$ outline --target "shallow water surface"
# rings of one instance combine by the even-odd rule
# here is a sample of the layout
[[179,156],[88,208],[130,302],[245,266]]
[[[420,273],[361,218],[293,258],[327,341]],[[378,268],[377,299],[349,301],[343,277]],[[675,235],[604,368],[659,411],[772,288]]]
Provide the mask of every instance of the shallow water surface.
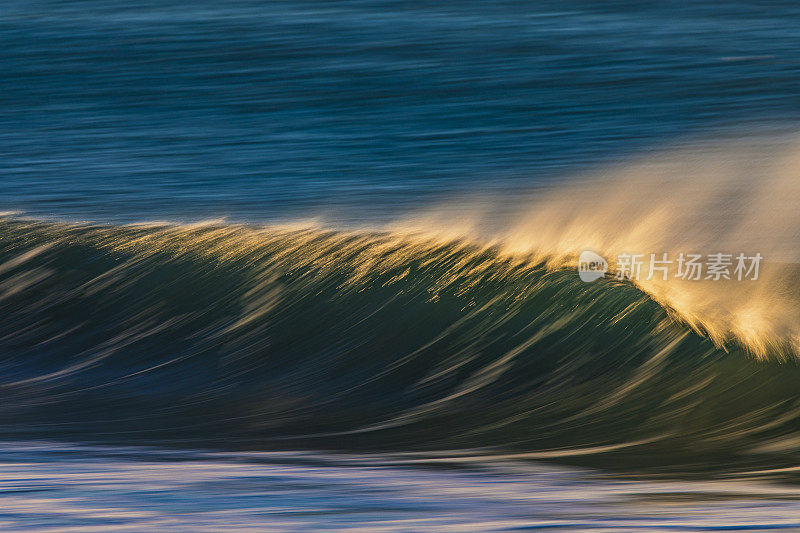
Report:
[[549,530],[612,531],[679,531],[800,529],[800,487],[775,485],[762,481],[732,479],[700,482],[618,480],[594,472],[534,464],[502,463],[446,469],[405,465],[390,457],[291,453],[229,453],[122,448],[87,447],[41,442],[37,443],[4,443],[0,449],[0,527],[5,531],[302,531],[441,532]]

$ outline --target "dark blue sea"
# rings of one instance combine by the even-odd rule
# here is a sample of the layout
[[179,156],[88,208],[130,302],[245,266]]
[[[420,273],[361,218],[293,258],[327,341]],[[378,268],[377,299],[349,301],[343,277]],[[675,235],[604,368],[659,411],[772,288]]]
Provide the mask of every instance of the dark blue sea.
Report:
[[[0,5],[0,528],[4,531],[557,531],[712,531],[800,529],[800,150],[800,6],[797,2],[381,1],[224,1],[4,0]],[[764,270],[751,283],[613,278],[586,283],[575,273],[575,256],[584,249],[606,256],[725,252],[764,256]]]
[[247,221],[311,215],[380,216],[434,202],[463,191],[513,190],[569,176],[581,168],[605,163],[691,135],[723,128],[749,128],[770,120],[791,121],[800,117],[798,25],[800,9],[795,2],[696,2],[679,6],[671,2],[494,2],[248,1],[205,2],[7,1],[0,6],[0,207],[34,215],[75,217],[92,220],[134,220],[224,217]]

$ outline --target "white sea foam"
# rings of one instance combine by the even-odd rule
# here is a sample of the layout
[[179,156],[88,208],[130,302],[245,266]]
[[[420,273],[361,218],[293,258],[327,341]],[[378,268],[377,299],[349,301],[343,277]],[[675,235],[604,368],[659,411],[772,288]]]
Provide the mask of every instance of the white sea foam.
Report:
[[487,242],[510,254],[535,256],[557,266],[572,265],[583,250],[599,251],[613,266],[619,254],[667,254],[674,259],[681,253],[713,254],[717,252],[752,255],[759,252],[764,258],[758,281],[685,281],[672,276],[666,281],[640,279],[637,284],[691,325],[702,330],[720,344],[736,338],[758,356],[788,348],[800,354],[800,293],[797,288],[796,263],[800,262],[800,139],[783,135],[714,143],[705,142],[647,155],[629,163],[572,179],[560,187],[536,192],[513,201],[484,198],[449,203],[395,225],[396,230],[433,234],[442,239],[463,238]]

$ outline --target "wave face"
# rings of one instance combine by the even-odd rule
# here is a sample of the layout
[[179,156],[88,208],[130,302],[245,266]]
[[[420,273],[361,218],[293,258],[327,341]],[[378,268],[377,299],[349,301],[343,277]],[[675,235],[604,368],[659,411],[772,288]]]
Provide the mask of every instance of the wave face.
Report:
[[796,386],[800,371],[793,362],[758,362],[733,344],[725,350],[684,324],[639,287],[608,278],[586,285],[572,269],[554,268],[538,258],[503,254],[497,247],[393,233],[340,232],[311,228],[235,226],[227,224],[110,226],[42,222],[9,217],[0,221],[0,428],[9,435],[120,441],[199,442],[246,448],[316,447],[543,458],[621,468],[750,468],[796,462],[800,425]]

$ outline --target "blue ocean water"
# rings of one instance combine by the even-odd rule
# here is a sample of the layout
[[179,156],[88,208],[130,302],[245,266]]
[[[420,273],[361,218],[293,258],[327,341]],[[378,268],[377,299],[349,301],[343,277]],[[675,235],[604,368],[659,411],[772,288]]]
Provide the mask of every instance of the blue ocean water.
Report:
[[[677,288],[666,303],[639,286],[604,279],[589,285],[538,256],[510,258],[495,247],[448,237],[427,238],[369,229],[453,199],[512,197],[572,184],[588,172],[696,139],[793,130],[800,115],[800,6],[795,2],[460,1],[224,1],[6,0],[0,4],[0,469],[0,530],[19,531],[508,531],[533,529],[619,531],[795,530],[799,527],[800,416],[796,385],[800,371],[784,341],[793,337],[796,279],[789,274],[740,301]],[[646,189],[645,201],[604,199],[611,215],[633,203],[635,215],[681,211],[653,196],[698,197],[734,214],[739,240],[791,258],[800,229],[795,151],[766,150],[768,163],[738,164],[745,183],[720,179],[737,150],[679,156],[702,161],[694,187]],[[698,322],[681,321],[669,303],[710,302],[730,315],[685,314]],[[716,246],[729,236],[716,218],[699,219],[700,236]],[[327,227],[274,224],[323,217]],[[650,180],[676,174],[657,165],[645,172]],[[537,219],[522,230],[537,238],[546,230]],[[650,220],[656,243],[669,229]],[[721,340],[710,333],[718,322],[729,328]]]
[[144,1],[140,2],[7,0],[0,11],[0,209],[95,220],[192,219],[224,216],[236,220],[272,220],[290,216],[387,217],[467,191],[509,191],[567,177],[579,169],[618,159],[688,135],[800,117],[798,26],[800,11],[795,2],[696,2],[680,5],[668,2],[427,1],[402,4],[378,1]]

